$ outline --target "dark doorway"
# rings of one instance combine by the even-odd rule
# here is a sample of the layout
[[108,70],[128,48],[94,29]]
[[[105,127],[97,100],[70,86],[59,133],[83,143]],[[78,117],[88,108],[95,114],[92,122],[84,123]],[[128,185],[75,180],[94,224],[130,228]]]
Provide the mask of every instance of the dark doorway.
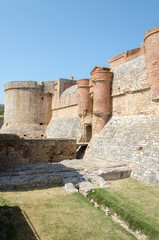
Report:
[[86,125],[85,130],[85,142],[89,142],[91,140],[92,136],[92,125]]

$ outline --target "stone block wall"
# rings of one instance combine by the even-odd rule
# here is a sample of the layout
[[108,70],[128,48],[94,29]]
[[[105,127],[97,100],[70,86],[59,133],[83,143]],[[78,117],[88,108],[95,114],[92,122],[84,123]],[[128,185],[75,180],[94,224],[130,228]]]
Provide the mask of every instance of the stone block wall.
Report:
[[[45,134],[46,138],[66,138],[77,139],[77,136],[79,128],[78,106],[77,99],[77,85],[74,85],[64,90],[58,99],[58,90],[59,86],[57,84],[57,89],[54,98],[53,96],[52,112],[52,116],[51,120],[46,129],[46,130]],[[70,81],[64,81],[65,85],[62,85],[62,81],[60,81],[60,83],[63,87],[62,89],[70,84],[74,84],[77,82],[73,80],[68,80]]]
[[128,116],[112,117],[101,132],[92,139],[85,155],[85,159],[89,159],[94,161],[98,161],[98,159],[114,162],[114,165],[119,164],[125,164],[129,165],[132,169],[132,177],[145,182],[157,185],[159,186],[159,116],[143,116]]
[[[47,138],[57,138],[77,139],[77,136],[79,128],[80,121],[78,116],[74,116],[70,117],[63,117],[52,120],[48,126],[45,134]],[[68,112],[68,109],[67,110]]]
[[136,92],[149,87],[147,84],[147,73],[145,63],[145,55],[142,55],[129,61],[112,68],[111,67],[111,72],[115,73],[114,74],[113,76],[112,87],[112,95],[113,97],[123,95],[129,92]]
[[159,115],[159,111],[158,102],[152,101],[152,91],[150,86],[148,85],[147,72],[145,64],[145,55],[142,55],[122,64],[111,69],[112,72],[114,73],[112,85],[112,116],[121,116],[144,115]]
[[35,163],[60,162],[59,161],[66,159],[74,159],[76,156],[76,142],[75,140],[67,139],[57,139],[59,140],[53,139],[23,139],[19,138],[15,135],[6,135],[4,138],[4,134],[0,135],[0,166],[11,165],[17,165]]

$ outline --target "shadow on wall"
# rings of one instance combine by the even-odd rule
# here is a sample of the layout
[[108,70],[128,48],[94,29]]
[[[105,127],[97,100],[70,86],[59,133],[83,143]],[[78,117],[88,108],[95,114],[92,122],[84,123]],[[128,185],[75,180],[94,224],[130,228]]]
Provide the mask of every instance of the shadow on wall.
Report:
[[41,240],[39,236],[27,215],[24,212],[25,216],[23,214],[21,210],[18,206],[11,207],[7,206],[1,206],[0,209],[0,239],[8,239],[6,240],[16,239],[27,240],[25,239],[34,240]]

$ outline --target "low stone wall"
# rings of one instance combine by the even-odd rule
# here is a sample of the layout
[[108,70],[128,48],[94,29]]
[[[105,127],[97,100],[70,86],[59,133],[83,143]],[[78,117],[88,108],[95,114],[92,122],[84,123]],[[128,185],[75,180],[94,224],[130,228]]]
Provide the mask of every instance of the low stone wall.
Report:
[[139,180],[159,186],[159,116],[143,116],[139,115],[141,116],[113,117],[109,121],[101,132],[92,139],[88,147],[84,158],[89,159],[94,161],[103,160],[110,162],[114,162],[114,164],[127,164],[132,170],[132,177],[133,177]]
[[39,163],[58,162],[65,159],[74,159],[76,156],[76,141],[71,139],[57,139],[59,140],[51,139],[21,139],[14,135],[11,137],[7,134],[5,138],[3,134],[1,135],[0,136],[0,166],[28,164],[33,163]]

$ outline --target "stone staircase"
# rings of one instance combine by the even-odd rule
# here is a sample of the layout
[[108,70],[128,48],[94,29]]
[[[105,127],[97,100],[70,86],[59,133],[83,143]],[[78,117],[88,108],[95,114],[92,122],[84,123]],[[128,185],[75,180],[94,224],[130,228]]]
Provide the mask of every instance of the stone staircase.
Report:
[[17,166],[1,167],[0,170],[0,190],[19,190],[26,189],[41,188],[64,185],[68,183],[72,183],[76,186],[83,182],[90,182],[93,188],[98,187],[105,187],[106,185],[105,181],[125,178],[130,176],[132,170],[128,166],[124,165],[113,165],[113,163],[101,161],[80,160],[74,159],[76,160],[65,160],[59,163],[53,163],[33,164]]

